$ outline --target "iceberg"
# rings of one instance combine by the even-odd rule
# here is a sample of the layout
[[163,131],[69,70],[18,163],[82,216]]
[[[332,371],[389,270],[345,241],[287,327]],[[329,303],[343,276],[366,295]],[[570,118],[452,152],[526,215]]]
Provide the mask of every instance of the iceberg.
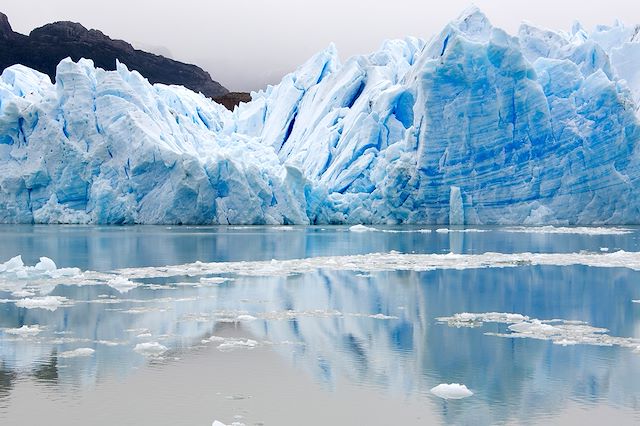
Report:
[[455,383],[450,384],[441,384],[431,389],[431,393],[443,399],[447,400],[451,399],[454,400],[463,399],[468,397],[473,396],[473,392],[468,389],[467,386]]
[[552,31],[524,23],[515,36],[493,26],[480,10],[472,7],[429,40],[413,38],[385,41],[377,52],[341,61],[333,44],[275,85],[252,94],[252,101],[231,111],[183,87],[152,84],[119,62],[115,71],[99,70],[90,60],[64,60],[58,65],[55,84],[47,76],[17,64],[5,70],[0,78],[0,223],[152,224],[289,224],[576,225],[639,224],[640,200],[635,196],[640,178],[640,38],[635,27],[599,26],[590,33],[577,23],[570,31]]

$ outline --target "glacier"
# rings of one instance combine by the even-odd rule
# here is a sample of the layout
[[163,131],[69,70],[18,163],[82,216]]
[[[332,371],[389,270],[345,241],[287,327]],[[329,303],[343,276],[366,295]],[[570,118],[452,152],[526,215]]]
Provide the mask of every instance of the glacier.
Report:
[[640,176],[640,26],[599,26],[589,33],[578,22],[568,31],[550,31],[524,22],[515,36],[493,26],[480,10],[472,7],[428,41],[415,38],[385,41],[377,52],[341,61],[333,44],[275,85],[252,94],[252,100],[232,111],[182,87],[153,84],[120,63],[113,72],[96,68],[90,60],[63,60],[58,66],[55,84],[45,75],[17,64],[5,70],[0,77],[0,223],[148,224],[262,224],[604,225],[640,223],[640,198],[635,196]]

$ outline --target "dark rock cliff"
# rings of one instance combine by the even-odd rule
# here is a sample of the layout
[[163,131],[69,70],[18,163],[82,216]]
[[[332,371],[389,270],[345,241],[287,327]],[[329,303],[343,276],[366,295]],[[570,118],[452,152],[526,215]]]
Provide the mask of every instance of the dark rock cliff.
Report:
[[181,85],[212,98],[225,95],[230,92],[219,83],[213,80],[207,72],[196,66],[180,62],[161,56],[134,49],[129,43],[119,40],[114,40],[97,30],[88,30],[80,24],[71,22],[59,22],[48,24],[34,30],[27,36],[14,32],[11,27],[6,15],[0,13],[0,71],[14,64],[21,64],[49,75],[54,82],[56,66],[63,58],[70,57],[75,61],[84,58],[93,60],[96,66],[108,70],[114,70],[117,59],[131,69],[138,71],[152,83],[159,83]]

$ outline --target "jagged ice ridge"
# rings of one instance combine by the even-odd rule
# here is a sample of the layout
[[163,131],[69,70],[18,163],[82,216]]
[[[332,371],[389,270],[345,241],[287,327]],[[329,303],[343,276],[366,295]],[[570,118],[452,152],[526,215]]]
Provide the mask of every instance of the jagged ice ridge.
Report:
[[293,224],[364,223],[487,224],[627,224],[640,222],[640,199],[635,195],[640,175],[639,159],[640,45],[639,27],[601,26],[589,33],[576,23],[570,32],[551,32],[524,23],[515,37],[493,26],[478,9],[470,9],[428,42],[414,38],[386,41],[378,52],[341,62],[333,45],[318,54],[277,85],[251,95],[253,100],[232,111],[182,87],[149,84],[141,75],[119,64],[113,73],[95,68],[89,60],[60,62],[55,85],[46,76],[20,65],[5,70],[0,79],[0,223]]

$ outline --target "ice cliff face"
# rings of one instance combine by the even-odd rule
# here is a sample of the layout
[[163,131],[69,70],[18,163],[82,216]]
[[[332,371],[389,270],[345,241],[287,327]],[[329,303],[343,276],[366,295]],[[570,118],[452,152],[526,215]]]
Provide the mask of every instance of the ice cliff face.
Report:
[[181,87],[153,85],[121,64],[113,73],[94,68],[90,61],[61,61],[55,86],[41,74],[18,65],[4,71],[0,80],[0,222],[85,223],[305,224],[309,223],[558,224],[640,223],[640,200],[635,195],[640,175],[640,114],[640,37],[637,29],[623,26],[599,27],[589,34],[577,23],[570,33],[546,31],[524,23],[515,38],[492,26],[478,9],[468,11],[428,42],[412,38],[385,42],[378,52],[341,62],[331,46],[274,86],[253,94],[253,101],[231,111]]

